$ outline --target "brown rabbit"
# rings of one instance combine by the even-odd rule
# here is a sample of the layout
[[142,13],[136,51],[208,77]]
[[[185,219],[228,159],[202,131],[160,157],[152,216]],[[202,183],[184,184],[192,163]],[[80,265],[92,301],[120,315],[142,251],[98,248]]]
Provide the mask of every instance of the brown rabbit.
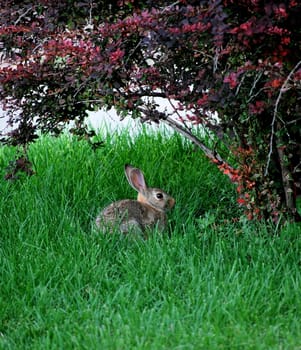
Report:
[[156,225],[161,231],[165,228],[167,219],[166,214],[166,210],[173,207],[175,203],[174,199],[162,190],[157,188],[149,188],[146,183],[143,174],[141,170],[130,165],[125,165],[125,173],[129,183],[138,193],[137,200],[126,199],[115,202],[104,208],[96,219],[96,225],[104,232],[108,231],[112,233],[113,227],[119,226],[120,232],[126,234],[131,231],[137,233],[143,234],[147,228],[154,228]]

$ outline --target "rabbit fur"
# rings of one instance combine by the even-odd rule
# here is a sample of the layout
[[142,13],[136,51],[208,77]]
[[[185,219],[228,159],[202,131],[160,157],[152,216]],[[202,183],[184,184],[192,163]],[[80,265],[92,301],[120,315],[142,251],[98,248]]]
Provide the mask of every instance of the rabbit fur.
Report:
[[147,186],[143,173],[141,170],[126,163],[124,170],[129,183],[138,193],[137,200],[125,199],[112,203],[101,211],[96,220],[96,226],[104,232],[113,232],[114,227],[118,227],[120,232],[124,234],[131,232],[142,234],[144,233],[146,229],[151,229],[157,226],[159,230],[164,230],[167,222],[166,211],[174,206],[176,200],[159,188],[151,188]]

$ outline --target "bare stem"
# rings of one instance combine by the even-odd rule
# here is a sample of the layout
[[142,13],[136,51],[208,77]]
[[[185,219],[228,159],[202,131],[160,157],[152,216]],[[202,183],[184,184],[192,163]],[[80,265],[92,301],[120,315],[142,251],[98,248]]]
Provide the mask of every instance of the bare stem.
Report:
[[277,98],[274,109],[273,117],[271,125],[271,133],[269,146],[269,150],[267,162],[265,172],[265,176],[267,176],[268,175],[269,167],[273,150],[273,146],[275,134],[275,126],[277,118],[278,110],[278,109],[283,93],[287,91],[288,87],[288,83],[294,73],[299,67],[301,65],[301,61],[299,61],[292,70],[291,70],[286,79],[282,85]]
[[14,24],[15,26],[19,24],[18,23],[22,20],[21,19],[27,15],[33,8],[33,6],[30,6],[25,12],[21,14],[17,20],[16,20]]

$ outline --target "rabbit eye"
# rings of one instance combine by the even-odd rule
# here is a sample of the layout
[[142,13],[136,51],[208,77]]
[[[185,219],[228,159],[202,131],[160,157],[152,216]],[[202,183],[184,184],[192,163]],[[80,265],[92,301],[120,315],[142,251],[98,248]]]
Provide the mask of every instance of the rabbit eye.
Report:
[[163,199],[163,194],[161,193],[157,193],[156,196],[157,199]]

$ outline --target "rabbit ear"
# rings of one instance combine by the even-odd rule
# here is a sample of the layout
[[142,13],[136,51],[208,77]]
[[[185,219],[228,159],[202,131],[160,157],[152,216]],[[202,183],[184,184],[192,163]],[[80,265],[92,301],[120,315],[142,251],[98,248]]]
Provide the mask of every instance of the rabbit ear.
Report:
[[126,166],[125,164],[125,173],[128,181],[131,186],[137,191],[141,193],[144,193],[147,188],[146,182],[145,181],[144,176],[141,170],[137,168],[132,167],[132,166],[127,164]]

